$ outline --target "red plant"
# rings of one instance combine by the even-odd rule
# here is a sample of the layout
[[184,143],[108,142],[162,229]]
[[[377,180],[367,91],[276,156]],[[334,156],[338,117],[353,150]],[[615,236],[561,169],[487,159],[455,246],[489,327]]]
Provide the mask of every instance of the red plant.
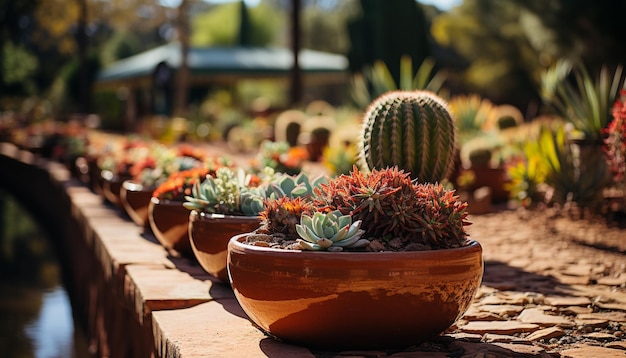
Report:
[[609,124],[606,130],[607,137],[605,139],[605,144],[604,149],[608,160],[609,168],[613,176],[614,182],[619,183],[626,184],[626,90],[622,90],[620,98],[614,104],[612,113],[613,119]]
[[467,203],[459,201],[454,191],[444,189],[443,185],[436,183],[419,183],[411,179],[409,175],[396,167],[379,170],[374,170],[370,173],[361,173],[355,166],[351,174],[338,176],[315,190],[316,196],[314,200],[316,207],[326,211],[340,210],[343,214],[352,215],[353,221],[362,220],[361,228],[365,230],[368,236],[382,239],[387,242],[396,239],[404,246],[415,244],[421,247],[426,246],[433,248],[448,248],[462,246],[467,237],[464,227],[470,224],[467,220]]
[[259,213],[262,225],[257,232],[262,233],[274,234],[278,233],[283,235],[288,239],[294,240],[298,238],[295,225],[299,223],[302,214],[311,215],[315,210],[313,204],[309,201],[301,197],[293,198],[287,196],[277,199],[264,200],[264,210]]
[[178,155],[184,157],[188,157],[196,159],[202,162],[208,159],[207,157],[207,153],[203,150],[199,148],[192,146],[188,144],[182,144],[177,147]]
[[193,168],[193,169],[172,173],[165,182],[158,186],[153,193],[152,196],[160,200],[183,201],[185,196],[191,195],[193,185],[199,180],[203,180],[209,172],[209,169],[205,168]]

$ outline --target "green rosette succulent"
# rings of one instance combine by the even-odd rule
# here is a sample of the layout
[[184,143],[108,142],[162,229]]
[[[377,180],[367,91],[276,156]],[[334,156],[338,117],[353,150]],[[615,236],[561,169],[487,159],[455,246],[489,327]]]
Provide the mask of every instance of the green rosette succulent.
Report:
[[359,220],[352,222],[352,217],[349,215],[343,215],[338,209],[329,213],[316,212],[311,216],[302,213],[300,224],[296,224],[296,230],[301,239],[296,240],[306,250],[311,250],[318,251],[322,250],[331,251],[341,251],[345,248],[357,248],[369,245],[369,240],[361,238],[365,231],[360,229],[361,221]]
[[214,177],[209,175],[201,182],[196,182],[193,187],[191,196],[185,196],[186,202],[182,204],[186,209],[202,211],[208,213],[233,214],[240,214],[241,209],[241,192],[247,190],[249,178],[246,174],[243,169],[235,171],[225,167],[217,170]]
[[267,192],[268,192],[267,198],[280,198],[285,196],[294,198],[299,197],[305,198],[310,197],[314,194],[314,188],[318,187],[320,184],[328,182],[324,176],[317,177],[316,179],[310,179],[305,173],[301,173],[295,176],[285,174],[277,177],[269,184]]

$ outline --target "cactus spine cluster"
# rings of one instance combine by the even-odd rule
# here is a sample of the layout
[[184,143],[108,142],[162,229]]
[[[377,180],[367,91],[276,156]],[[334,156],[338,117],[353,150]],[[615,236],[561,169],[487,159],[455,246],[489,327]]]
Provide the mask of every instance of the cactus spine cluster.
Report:
[[392,91],[381,96],[369,106],[364,116],[360,148],[359,160],[362,168],[370,171],[395,166],[411,174],[412,178],[422,182],[439,182],[447,177],[453,167],[456,147],[456,130],[454,120],[445,101],[430,91]]

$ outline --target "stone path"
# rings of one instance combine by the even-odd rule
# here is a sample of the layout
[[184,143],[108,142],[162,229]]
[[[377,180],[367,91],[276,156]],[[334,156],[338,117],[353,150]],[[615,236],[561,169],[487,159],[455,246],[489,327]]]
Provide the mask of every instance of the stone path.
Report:
[[[594,225],[585,221],[572,223],[567,217],[516,211],[506,211],[496,213],[471,217],[470,233],[484,248],[485,272],[482,285],[472,306],[462,319],[441,338],[418,347],[411,352],[400,352],[385,356],[396,357],[531,357],[626,357],[626,256],[620,246],[597,245],[601,241],[626,245],[626,229],[591,230]],[[578,238],[582,228],[586,228],[587,242]]]

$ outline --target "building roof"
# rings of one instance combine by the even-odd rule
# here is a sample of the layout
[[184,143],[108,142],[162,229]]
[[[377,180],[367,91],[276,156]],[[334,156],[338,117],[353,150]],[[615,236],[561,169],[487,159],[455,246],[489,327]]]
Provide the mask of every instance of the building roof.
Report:
[[[293,59],[291,49],[270,47],[265,48],[247,47],[205,47],[201,48],[190,48],[188,56],[188,64],[192,77],[207,75],[214,79],[221,77],[246,76],[255,77],[276,77],[287,76],[292,69]],[[99,83],[130,80],[151,76],[159,64],[164,63],[171,69],[179,68],[181,61],[180,43],[170,43],[115,62],[101,70],[97,77]],[[348,61],[345,56],[305,49],[301,51],[298,59],[301,70],[305,75],[314,74],[345,74],[348,68]]]

